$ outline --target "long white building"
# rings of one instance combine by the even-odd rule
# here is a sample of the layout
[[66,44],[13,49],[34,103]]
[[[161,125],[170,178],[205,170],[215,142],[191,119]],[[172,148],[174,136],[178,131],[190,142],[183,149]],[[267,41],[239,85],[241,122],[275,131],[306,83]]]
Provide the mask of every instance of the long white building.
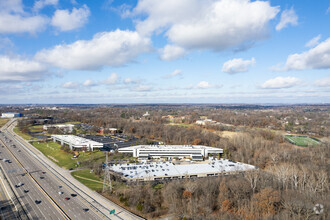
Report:
[[203,158],[207,158],[209,154],[222,154],[224,149],[198,145],[139,145],[135,146],[123,148],[119,148],[117,152],[124,153],[129,153],[133,155],[133,157],[145,158],[149,158],[172,157],[177,157],[181,158],[188,157],[192,158],[194,160],[202,160]]
[[220,159],[213,159],[208,161],[208,163],[202,163],[196,162],[189,164],[174,164],[170,162],[157,162],[133,164],[112,164],[108,166],[109,170],[115,174],[120,176],[123,180],[130,181],[147,181],[162,180],[177,179],[192,178],[225,175],[249,171],[257,169],[255,166],[238,162],[228,160]]
[[1,117],[4,118],[10,118],[20,117],[24,116],[20,113],[16,113],[8,112],[6,113],[2,113]]
[[101,148],[103,147],[103,143],[101,143],[84,138],[73,135],[51,135],[52,138],[54,142],[60,142],[61,146],[65,144],[69,146],[71,150],[77,149],[81,149],[85,148],[89,151],[93,151],[95,147],[96,148]]
[[72,124],[52,124],[50,125],[43,125],[43,129],[46,130],[48,130],[50,128],[57,128],[63,130],[63,131],[71,133],[73,131],[74,125]]

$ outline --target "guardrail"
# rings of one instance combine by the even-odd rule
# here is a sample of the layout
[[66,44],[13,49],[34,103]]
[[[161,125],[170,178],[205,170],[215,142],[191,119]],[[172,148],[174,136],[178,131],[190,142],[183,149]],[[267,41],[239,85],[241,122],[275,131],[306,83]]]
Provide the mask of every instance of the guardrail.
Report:
[[[13,138],[22,145],[25,146],[25,150],[29,151],[36,159],[38,159],[41,164],[49,170],[56,176],[60,179],[61,179],[64,184],[73,191],[78,194],[82,194],[90,199],[99,206],[106,210],[110,213],[111,210],[105,207],[89,195],[82,190],[76,186],[73,186],[76,188],[74,189],[67,183],[64,181],[70,182],[68,179],[51,166],[49,165],[42,159],[38,156],[23,143],[18,139],[23,139],[23,141],[25,141],[23,138],[18,135],[15,135],[19,138],[14,138],[12,134],[7,130],[9,126],[15,122],[15,120],[14,120],[7,126],[5,128],[12,137]],[[102,214],[105,218],[110,219],[112,219],[108,216],[93,204],[87,200],[87,199],[82,196],[79,196],[84,200],[92,207],[97,211]],[[130,212],[128,213],[133,217],[137,219],[145,219],[141,217]],[[116,216],[117,217],[123,220],[121,217],[115,214]],[[117,206],[122,208],[122,207],[116,204]],[[77,192],[78,189],[80,193]]]
[[67,219],[71,219],[70,217],[62,208],[47,192],[33,176],[27,171],[23,165],[7,146],[5,145],[8,150],[12,156],[19,164],[31,178],[42,190],[48,197],[57,207]]

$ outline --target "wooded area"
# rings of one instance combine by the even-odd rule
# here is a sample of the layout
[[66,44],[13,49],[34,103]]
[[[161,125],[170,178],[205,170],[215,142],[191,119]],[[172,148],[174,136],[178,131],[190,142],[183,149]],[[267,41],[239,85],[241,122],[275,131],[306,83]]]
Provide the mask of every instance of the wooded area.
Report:
[[[258,166],[260,170],[240,175],[223,176],[216,178],[206,178],[193,180],[173,181],[163,184],[130,185],[120,189],[108,196],[148,218],[156,218],[167,215],[182,219],[329,219],[327,210],[330,204],[329,191],[330,119],[330,106],[291,106],[255,107],[207,106],[191,106],[134,106],[74,107],[56,111],[42,110],[26,112],[28,114],[36,113],[43,117],[50,116],[67,121],[76,121],[93,125],[97,128],[117,128],[126,134],[133,135],[142,139],[146,143],[152,140],[157,140],[169,144],[200,144],[223,148],[225,158]],[[308,135],[320,139],[321,143],[317,146],[301,147],[294,146],[284,139],[284,134],[288,132]],[[209,118],[223,124],[199,126],[194,123],[202,117]],[[225,138],[214,131],[232,130],[236,134],[230,138]],[[316,204],[322,204],[324,208],[323,213],[317,214],[313,209]],[[151,116],[142,117],[147,110]],[[24,130],[24,123],[20,125]],[[101,170],[97,171],[102,175]]]

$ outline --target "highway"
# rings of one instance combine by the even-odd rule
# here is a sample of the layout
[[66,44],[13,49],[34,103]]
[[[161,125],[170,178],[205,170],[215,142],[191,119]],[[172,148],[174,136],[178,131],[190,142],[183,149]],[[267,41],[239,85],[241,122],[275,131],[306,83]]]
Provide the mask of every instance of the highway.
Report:
[[[44,168],[35,158],[31,158],[30,154],[8,133],[2,132],[0,135],[0,151],[1,165],[7,176],[18,196],[23,205],[24,209],[28,215],[30,219],[103,219],[100,215],[95,213],[91,206],[83,202],[81,198],[64,184],[55,176],[51,172],[47,172]],[[22,182],[23,186],[17,186]]]
[[0,219],[19,219],[19,217],[17,215],[18,213],[15,206],[11,200],[11,199],[8,194],[8,190],[5,185],[7,185],[3,182],[5,182],[4,178],[1,174],[0,179]]
[[[14,189],[16,190],[28,214],[30,219],[118,219],[122,220],[137,219],[144,219],[139,217],[106,199],[102,196],[83,185],[72,177],[68,171],[59,167],[51,161],[44,155],[20,137],[15,134],[12,130],[16,122],[14,120],[9,122],[1,129],[0,138],[0,144],[5,146],[0,148],[0,158],[10,160],[11,163],[0,161],[0,165],[6,166],[6,173],[13,186],[19,183],[24,183],[24,185]],[[108,214],[111,209],[116,209],[116,213],[111,215]],[[41,201],[40,205],[35,203],[36,200]],[[30,191],[24,193],[24,188]],[[70,200],[64,200],[67,196]]]

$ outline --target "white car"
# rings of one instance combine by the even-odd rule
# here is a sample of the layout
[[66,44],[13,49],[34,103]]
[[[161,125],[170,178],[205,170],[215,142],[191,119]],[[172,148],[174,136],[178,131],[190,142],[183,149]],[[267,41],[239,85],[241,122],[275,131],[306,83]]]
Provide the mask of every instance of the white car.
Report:
[[63,194],[63,192],[59,191],[61,192],[58,192],[59,195]]

